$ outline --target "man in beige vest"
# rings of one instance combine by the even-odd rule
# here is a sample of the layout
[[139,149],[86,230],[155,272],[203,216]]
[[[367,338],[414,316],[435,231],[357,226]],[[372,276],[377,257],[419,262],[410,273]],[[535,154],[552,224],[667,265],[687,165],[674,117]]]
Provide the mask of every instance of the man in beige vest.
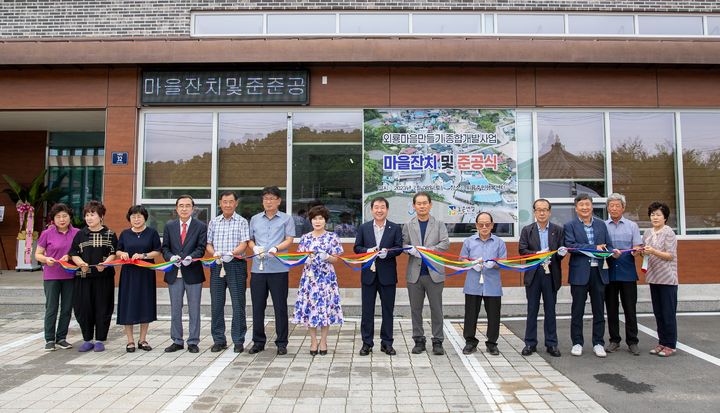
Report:
[[426,350],[422,313],[425,297],[428,297],[431,313],[433,354],[438,355],[445,354],[442,344],[444,338],[443,327],[442,293],[444,288],[445,273],[443,267],[437,268],[438,272],[428,267],[422,260],[415,246],[421,246],[434,251],[446,251],[449,247],[449,238],[445,224],[429,214],[432,207],[430,196],[427,192],[418,192],[413,198],[413,204],[416,214],[403,228],[403,246],[412,248],[407,252],[410,256],[406,270],[408,292],[412,318],[413,336],[415,343],[412,353],[418,354]]

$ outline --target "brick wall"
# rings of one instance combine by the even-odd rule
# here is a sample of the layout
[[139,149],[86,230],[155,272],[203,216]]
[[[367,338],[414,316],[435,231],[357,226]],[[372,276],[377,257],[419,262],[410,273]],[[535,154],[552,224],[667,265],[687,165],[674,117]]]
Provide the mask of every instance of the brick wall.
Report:
[[631,12],[720,13],[720,4],[716,1],[634,0],[494,0],[454,0],[375,1],[363,0],[340,1],[336,0],[245,1],[229,0],[200,1],[186,0],[163,0],[131,1],[115,0],[93,1],[71,0],[50,2],[44,1],[0,0],[0,39],[55,38],[65,38],[188,37],[190,32],[190,11],[237,11],[260,10],[270,11],[291,10],[404,10],[503,11],[556,11],[579,12]]

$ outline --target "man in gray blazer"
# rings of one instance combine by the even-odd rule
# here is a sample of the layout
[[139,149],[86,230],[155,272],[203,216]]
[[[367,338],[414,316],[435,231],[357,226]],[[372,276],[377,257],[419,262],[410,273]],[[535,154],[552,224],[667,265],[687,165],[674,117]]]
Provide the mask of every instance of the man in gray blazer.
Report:
[[433,354],[438,355],[445,354],[442,344],[444,338],[443,329],[443,319],[442,296],[445,278],[444,267],[436,271],[428,267],[422,260],[415,246],[422,246],[428,249],[441,252],[447,250],[450,244],[447,229],[443,222],[435,219],[430,213],[432,206],[430,195],[426,192],[417,192],[413,198],[413,204],[416,214],[403,228],[403,245],[411,249],[407,251],[410,256],[406,270],[408,292],[411,309],[413,336],[415,343],[412,353],[418,354],[426,350],[422,313],[425,296],[427,295],[431,312]]

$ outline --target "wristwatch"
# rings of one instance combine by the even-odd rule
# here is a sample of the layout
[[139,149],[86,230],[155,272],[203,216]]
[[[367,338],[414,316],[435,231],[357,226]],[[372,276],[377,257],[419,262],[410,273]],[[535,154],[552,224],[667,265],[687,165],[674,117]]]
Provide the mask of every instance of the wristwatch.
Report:
[[143,259],[148,259],[147,253],[143,253]]

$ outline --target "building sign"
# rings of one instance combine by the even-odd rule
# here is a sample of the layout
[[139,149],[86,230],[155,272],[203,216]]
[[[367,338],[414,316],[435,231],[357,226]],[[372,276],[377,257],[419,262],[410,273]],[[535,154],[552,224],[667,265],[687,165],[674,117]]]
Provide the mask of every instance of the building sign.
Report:
[[128,163],[128,152],[112,152],[112,165],[127,165]]
[[294,71],[211,71],[175,72],[144,72],[142,78],[141,91],[141,104],[148,105],[207,104],[238,105],[267,105],[272,104],[293,105],[304,105],[309,103],[309,75],[307,70],[296,70]]
[[366,109],[364,115],[364,177],[364,197],[366,216],[369,220],[369,201],[376,196],[384,196],[391,204],[389,219],[394,222],[405,223],[414,216],[411,197],[418,191],[430,192],[433,203],[432,214],[447,223],[450,233],[457,236],[473,233],[476,214],[482,211],[491,212],[495,223],[506,224],[504,231],[512,231],[512,226],[517,220],[517,149],[515,135],[515,110],[455,109],[394,109],[384,110]]

